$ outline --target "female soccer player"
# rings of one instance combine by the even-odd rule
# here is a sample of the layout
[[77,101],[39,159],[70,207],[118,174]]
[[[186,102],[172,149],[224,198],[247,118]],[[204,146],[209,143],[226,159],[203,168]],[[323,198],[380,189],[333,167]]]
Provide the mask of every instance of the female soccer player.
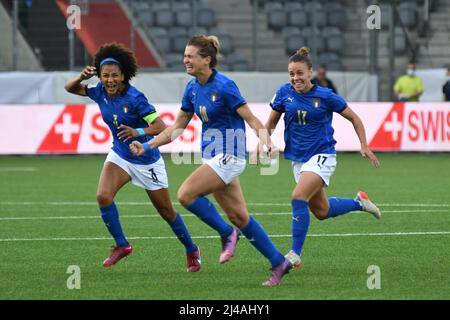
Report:
[[234,82],[214,69],[216,65],[220,46],[217,37],[201,35],[192,37],[187,44],[184,54],[184,62],[188,74],[195,77],[187,85],[182,101],[182,105],[174,124],[147,143],[134,142],[129,146],[135,155],[147,154],[159,146],[166,144],[177,138],[186,127],[195,113],[202,120],[202,154],[203,164],[186,179],[178,191],[178,199],[181,204],[220,234],[222,241],[222,250],[219,261],[222,265],[233,257],[240,232],[225,222],[214,206],[205,196],[212,193],[216,200],[223,209],[230,220],[271,263],[273,272],[270,279],[262,284],[268,286],[278,285],[283,277],[291,267],[289,262],[276,248],[264,230],[254,218],[248,214],[238,177],[244,171],[246,164],[245,137],[245,120],[269,149],[273,148],[269,136],[260,121],[253,115]]
[[[131,254],[133,249],[123,233],[114,199],[117,192],[129,181],[133,184],[145,189],[152,203],[160,214],[168,223],[180,241],[185,247],[187,255],[187,272],[195,272],[200,270],[200,249],[193,242],[180,215],[175,211],[171,203],[168,190],[168,180],[163,159],[160,155],[159,150],[155,148],[139,158],[135,157],[130,151],[129,145],[132,139],[145,143],[165,129],[165,125],[158,115],[154,106],[150,104],[145,96],[133,86],[129,84],[130,79],[136,75],[137,67],[135,55],[127,48],[120,44],[110,43],[102,46],[95,55],[94,66],[87,66],[79,76],[67,82],[65,89],[71,93],[89,97],[99,105],[103,119],[110,129],[113,137],[113,146],[107,157],[102,170],[97,191],[97,200],[105,224],[116,243],[111,255],[103,263],[103,267],[110,267],[123,258]],[[81,85],[82,81],[90,78],[97,72],[100,82],[95,86]]]
[[284,153],[285,158],[292,161],[294,176],[297,184],[292,193],[292,248],[286,256],[294,268],[300,267],[301,263],[300,255],[310,223],[309,210],[320,220],[331,218],[353,211],[358,210],[369,212],[378,219],[382,216],[380,211],[369,199],[366,193],[358,192],[355,199],[339,198],[327,198],[325,190],[336,167],[336,160],[335,141],[333,137],[334,130],[331,125],[333,112],[337,112],[352,123],[360,141],[361,146],[360,155],[369,158],[373,166],[378,167],[380,163],[377,158],[367,146],[365,130],[362,121],[348,106],[342,97],[335,94],[329,89],[312,84],[310,80],[312,73],[312,63],[309,57],[309,49],[303,46],[289,59],[288,68],[290,81],[279,88],[271,102],[272,111],[265,126],[271,135],[284,112],[285,129],[284,133],[285,147]]

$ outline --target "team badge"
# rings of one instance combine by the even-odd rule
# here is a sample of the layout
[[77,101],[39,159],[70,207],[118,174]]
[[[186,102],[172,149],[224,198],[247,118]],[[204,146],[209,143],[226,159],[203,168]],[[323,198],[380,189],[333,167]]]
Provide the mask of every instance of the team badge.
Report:
[[120,126],[118,124],[118,115],[114,114],[113,115],[113,123],[116,127]]
[[217,99],[217,93],[213,92],[211,94],[211,98],[212,102],[215,102]]
[[315,108],[319,108],[320,106],[320,100],[321,99],[318,98],[314,99],[314,104]]
[[129,108],[127,107],[129,106],[125,105],[123,107],[123,111],[124,113],[128,113]]

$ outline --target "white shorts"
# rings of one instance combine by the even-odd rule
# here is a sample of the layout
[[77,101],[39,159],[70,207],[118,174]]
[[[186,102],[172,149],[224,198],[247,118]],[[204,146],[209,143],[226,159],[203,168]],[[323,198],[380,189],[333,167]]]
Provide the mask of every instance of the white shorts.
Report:
[[307,171],[315,173],[321,177],[327,187],[329,186],[329,182],[331,177],[335,170],[337,161],[336,160],[336,154],[317,154],[310,158],[306,163],[292,161],[293,172],[296,183],[299,181],[301,172]]
[[229,184],[243,172],[246,166],[246,159],[237,158],[236,156],[230,155],[219,154],[212,158],[208,159],[202,158],[202,162],[210,166],[219,176],[223,180],[225,184]]
[[111,162],[115,164],[124,170],[131,178],[131,183],[139,187],[141,187],[147,190],[153,191],[165,188],[168,188],[168,179],[163,158],[162,157],[154,163],[145,165],[132,163],[121,158],[115,151],[111,150],[108,154],[105,162]]

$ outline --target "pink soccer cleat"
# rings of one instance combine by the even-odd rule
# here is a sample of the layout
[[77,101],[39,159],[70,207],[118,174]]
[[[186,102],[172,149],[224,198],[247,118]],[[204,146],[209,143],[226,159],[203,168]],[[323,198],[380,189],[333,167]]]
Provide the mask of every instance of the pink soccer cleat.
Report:
[[133,251],[133,249],[131,245],[129,245],[125,247],[121,246],[114,246],[112,252],[112,254],[108,258],[104,260],[103,265],[106,268],[116,264],[118,262],[123,258],[130,255]]
[[280,284],[281,282],[282,277],[288,273],[292,267],[291,262],[287,259],[285,258],[283,262],[279,265],[276,267],[272,269],[272,274],[270,278],[270,279],[263,283],[261,284],[264,286],[275,286]]
[[200,248],[201,247],[197,246],[197,250],[191,253],[188,253],[187,256],[187,272],[197,272],[200,270],[201,266],[201,253]]
[[235,229],[233,227],[233,232],[227,237],[225,238],[221,238],[222,244],[222,251],[219,258],[219,264],[223,264],[229,261],[234,255],[237,243],[239,239],[239,232]]

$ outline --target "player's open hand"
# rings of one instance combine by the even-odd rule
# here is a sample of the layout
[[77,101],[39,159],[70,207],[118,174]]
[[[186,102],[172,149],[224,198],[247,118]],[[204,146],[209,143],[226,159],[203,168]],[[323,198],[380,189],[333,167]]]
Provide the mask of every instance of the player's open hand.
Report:
[[373,152],[367,147],[362,147],[364,148],[361,148],[360,152],[362,156],[363,157],[367,157],[371,162],[373,166],[377,168],[380,166],[380,162]]
[[139,134],[136,129],[130,127],[125,125],[121,124],[118,128],[119,131],[117,135],[120,140],[124,140],[122,141],[125,142],[128,140],[139,136]]
[[139,156],[143,154],[144,154],[145,151],[142,145],[139,141],[134,141],[130,143],[129,148],[130,146],[130,150],[135,156]]
[[82,71],[80,75],[80,78],[83,80],[85,80],[89,79],[96,74],[96,68],[92,66],[86,66]]

